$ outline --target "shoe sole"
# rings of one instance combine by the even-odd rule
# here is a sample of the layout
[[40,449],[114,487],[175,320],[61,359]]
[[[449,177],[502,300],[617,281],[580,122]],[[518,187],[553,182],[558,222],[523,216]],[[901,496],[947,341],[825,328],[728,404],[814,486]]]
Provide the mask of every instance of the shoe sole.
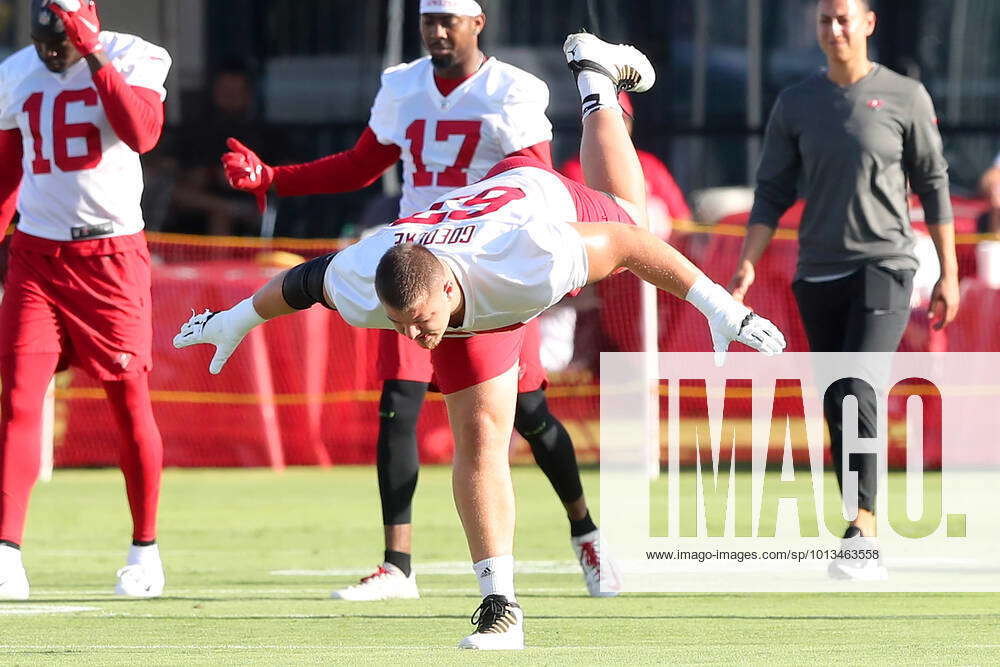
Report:
[[[0,590],[0,600],[5,601],[21,601],[29,599],[30,593],[30,589],[27,584],[27,581],[22,577],[18,583],[23,580],[25,586],[22,592],[13,586],[8,587],[7,591]],[[6,584],[11,581],[9,579],[5,579],[3,583]]]
[[[563,45],[563,50],[567,57],[567,63],[572,71],[576,74],[582,70],[594,71],[605,75],[613,80],[618,79],[618,89],[622,91],[639,93],[646,92],[655,84],[655,71],[647,57],[640,51],[631,45],[613,44],[601,40],[595,36],[585,33],[578,33],[568,36]],[[624,65],[616,76],[601,64],[591,60],[585,59],[578,60],[569,58],[567,52],[575,50],[578,44],[586,44],[586,42],[597,43],[615,48],[627,49],[634,58],[651,73],[644,81],[638,69],[629,64]],[[620,85],[625,80],[626,85]],[[630,79],[635,81],[629,84]]]
[[24,601],[29,599],[30,595],[26,594],[22,596],[20,595],[16,595],[0,594],[0,601]]
[[851,568],[835,563],[831,563],[828,568],[828,576],[832,579],[839,581],[856,581],[863,582],[888,580],[888,570],[884,567],[878,567],[873,570]]
[[524,650],[523,638],[519,646],[478,646],[471,643],[466,643],[464,640],[458,644],[458,649],[469,650],[491,651],[508,650]]
[[352,602],[374,602],[386,600],[412,600],[420,599],[419,592],[415,591],[411,594],[386,596],[380,597],[359,598],[345,597],[341,595],[338,591],[335,591],[330,594],[330,599]]
[[157,598],[162,596],[162,591],[154,593],[144,593],[136,594],[123,591],[116,588],[114,593],[116,596],[137,599],[144,599]]

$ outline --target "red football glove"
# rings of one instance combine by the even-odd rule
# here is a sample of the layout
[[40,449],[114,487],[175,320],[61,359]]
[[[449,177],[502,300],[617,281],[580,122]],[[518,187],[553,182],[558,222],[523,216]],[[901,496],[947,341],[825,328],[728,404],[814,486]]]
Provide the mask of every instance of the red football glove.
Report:
[[262,214],[266,207],[266,201],[267,193],[273,182],[274,174],[274,169],[261,161],[259,157],[235,138],[229,137],[226,142],[231,152],[224,153],[221,158],[226,174],[227,180],[231,187],[254,194],[257,200],[259,210]]
[[63,23],[67,37],[81,55],[87,56],[103,48],[99,40],[100,26],[95,2],[91,0],[51,0],[47,6]]

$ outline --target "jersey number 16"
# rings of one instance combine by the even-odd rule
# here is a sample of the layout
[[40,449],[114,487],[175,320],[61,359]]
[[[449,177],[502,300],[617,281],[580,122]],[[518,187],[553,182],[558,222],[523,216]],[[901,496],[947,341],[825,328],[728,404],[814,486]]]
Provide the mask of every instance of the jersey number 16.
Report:
[[[54,159],[57,167],[64,172],[78,171],[94,168],[102,161],[102,151],[100,129],[92,123],[67,123],[66,114],[68,105],[72,103],[81,103],[85,106],[96,106],[98,102],[98,94],[92,87],[78,90],[64,90],[56,96],[53,106],[52,126]],[[27,115],[33,142],[34,158],[31,163],[33,174],[47,174],[52,172],[51,162],[43,156],[43,139],[41,130],[42,92],[35,92],[25,102],[22,109]],[[77,156],[70,156],[68,142],[75,138],[84,138],[87,150],[85,154]]]

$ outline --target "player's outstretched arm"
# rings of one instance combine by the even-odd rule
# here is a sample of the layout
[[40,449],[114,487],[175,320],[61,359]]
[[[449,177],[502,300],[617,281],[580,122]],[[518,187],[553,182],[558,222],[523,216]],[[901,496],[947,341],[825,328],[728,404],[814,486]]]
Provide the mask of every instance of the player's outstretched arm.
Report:
[[258,201],[258,208],[263,211],[266,201],[266,194],[273,187],[279,196],[296,196],[316,194],[332,194],[357,190],[370,185],[399,160],[401,153],[398,146],[380,144],[370,128],[366,128],[353,148],[311,162],[272,167],[261,160],[257,154],[234,138],[230,138],[226,143],[230,150],[221,157],[228,183],[234,188],[254,194]]
[[190,319],[182,325],[173,342],[176,349],[198,344],[213,344],[217,348],[209,367],[210,374],[218,374],[244,338],[252,329],[269,320],[306,309],[317,303],[330,307],[323,294],[323,277],[333,255],[329,255],[311,260],[276,275],[254,294],[227,310],[215,311],[208,309],[201,313],[193,313]]
[[617,223],[571,223],[583,239],[588,257],[588,283],[598,282],[624,268],[657,287],[691,303],[707,318],[712,334],[717,363],[721,365],[730,342],[736,340],[769,356],[780,353],[785,348],[785,340],[781,332],[769,321],[756,315],[736,300],[720,285],[716,284],[678,251],[648,231],[639,227]]

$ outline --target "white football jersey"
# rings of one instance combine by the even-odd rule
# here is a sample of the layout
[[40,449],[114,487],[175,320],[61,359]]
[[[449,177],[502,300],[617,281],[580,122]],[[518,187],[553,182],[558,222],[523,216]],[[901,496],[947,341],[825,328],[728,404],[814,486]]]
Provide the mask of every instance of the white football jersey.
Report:
[[[73,230],[111,223],[110,232],[97,234],[105,237],[138,233],[143,227],[140,199],[143,185],[139,155],[119,139],[109,123],[86,62],[82,59],[62,74],[48,71],[32,45],[16,52],[0,64],[0,130],[20,129],[23,142],[23,174],[17,207],[20,214],[19,230],[34,236],[61,241],[74,240]],[[171,63],[167,51],[132,35],[103,31],[99,37],[110,60],[128,84],[154,90],[165,100],[164,82]]]
[[448,330],[451,336],[492,330],[531,320],[571,291],[587,283],[588,263],[583,239],[569,222],[576,219],[576,207],[568,190],[555,174],[533,167],[519,167],[455,191],[433,203],[429,210],[401,219],[338,253],[327,268],[324,283],[326,301],[334,305],[349,324],[365,328],[393,329],[373,289],[376,269],[383,254],[394,245],[410,242],[423,244],[453,270],[466,299],[463,326]]
[[401,149],[403,164],[403,187],[399,213],[401,217],[424,210],[442,195],[481,179],[493,165],[509,154],[552,139],[551,125],[545,115],[549,94],[545,83],[524,71],[489,57],[479,70],[445,97],[438,90],[431,61],[428,57],[387,69],[382,75],[381,86],[373,104],[369,126],[381,144],[396,144]]

